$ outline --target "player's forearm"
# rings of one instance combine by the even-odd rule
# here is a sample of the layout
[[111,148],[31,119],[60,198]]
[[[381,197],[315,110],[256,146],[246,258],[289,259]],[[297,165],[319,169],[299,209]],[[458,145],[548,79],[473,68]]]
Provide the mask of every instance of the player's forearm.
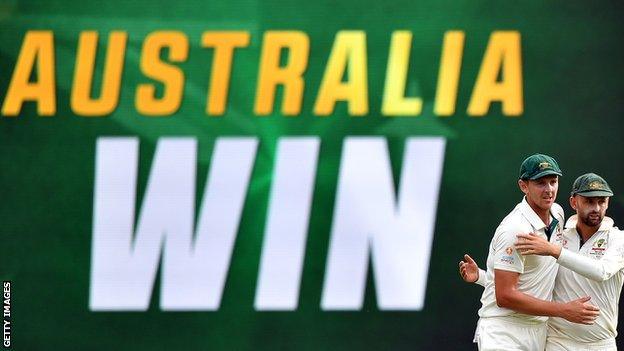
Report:
[[581,255],[566,249],[562,249],[561,253],[557,261],[560,265],[569,269],[589,279],[596,281],[604,281],[610,279],[621,267],[612,267],[607,260],[596,260]]
[[505,292],[496,292],[497,306],[510,309],[520,313],[537,316],[561,317],[562,304],[554,302],[541,300],[516,290]]
[[550,250],[549,254],[556,259],[558,259],[563,249],[561,246],[554,244],[550,243],[549,246],[550,246]]

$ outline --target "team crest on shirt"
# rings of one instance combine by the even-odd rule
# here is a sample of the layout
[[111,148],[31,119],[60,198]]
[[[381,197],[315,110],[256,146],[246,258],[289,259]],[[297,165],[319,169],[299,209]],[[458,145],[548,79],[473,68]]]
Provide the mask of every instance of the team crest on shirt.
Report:
[[606,249],[607,247],[607,241],[604,239],[600,239],[595,242],[590,250],[589,255],[595,259],[599,259],[603,257]]
[[555,238],[555,242],[562,246],[562,247],[567,248],[568,240],[564,237],[563,232],[559,230],[556,234]]
[[513,251],[513,248],[511,247],[507,247],[505,250],[505,252],[508,254],[506,255],[511,255]]
[[556,230],[556,231],[554,234],[554,241],[564,247],[566,247],[567,243],[567,241],[564,237],[563,232],[560,225],[557,225]]

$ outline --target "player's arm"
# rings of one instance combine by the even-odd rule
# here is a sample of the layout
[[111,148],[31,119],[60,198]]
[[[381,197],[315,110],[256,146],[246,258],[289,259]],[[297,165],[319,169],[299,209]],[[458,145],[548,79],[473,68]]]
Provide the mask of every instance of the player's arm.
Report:
[[542,300],[526,294],[518,290],[519,275],[524,273],[525,257],[520,254],[518,249],[514,249],[518,234],[524,232],[522,227],[509,226],[496,235],[492,243],[493,254],[494,284],[497,305],[517,312],[531,315],[560,317],[572,322],[586,324],[591,324],[598,314],[598,308],[586,302],[591,298],[587,297],[565,303],[554,302]]
[[589,279],[596,281],[604,281],[609,279],[618,272],[624,268],[624,233],[615,229],[610,233],[609,246],[600,260],[596,260],[569,250],[548,242],[542,238],[532,235],[518,235],[519,241],[516,246],[522,255],[536,254],[537,255],[549,255],[557,259],[557,263]]
[[556,244],[550,242],[541,237],[536,235],[533,232],[528,234],[518,234],[517,236],[518,240],[515,244],[515,249],[523,255],[534,255],[551,256],[558,259],[562,251],[562,247]]
[[463,260],[459,262],[459,273],[462,278],[465,282],[471,283],[475,283],[484,287],[486,282],[486,272],[482,269],[480,269],[474,260],[466,253]]
[[494,271],[496,301],[499,307],[507,308],[520,313],[539,316],[560,317],[565,319],[571,322],[590,325],[594,323],[594,321],[599,314],[599,309],[588,303],[591,297],[585,297],[565,303],[561,303],[541,300],[521,292],[517,289],[520,273],[496,269]]

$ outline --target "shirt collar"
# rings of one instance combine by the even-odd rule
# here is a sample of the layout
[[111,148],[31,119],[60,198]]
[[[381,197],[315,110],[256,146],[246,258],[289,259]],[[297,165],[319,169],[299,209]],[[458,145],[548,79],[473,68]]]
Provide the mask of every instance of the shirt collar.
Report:
[[524,197],[520,205],[520,209],[522,214],[529,222],[535,230],[540,230],[546,228],[546,225],[530,206],[526,200],[526,197]]
[[[614,221],[609,217],[605,216],[602,221],[598,231],[603,231],[611,229],[614,225]],[[578,221],[577,215],[575,214],[568,219],[565,225],[565,228],[570,229],[575,229]]]

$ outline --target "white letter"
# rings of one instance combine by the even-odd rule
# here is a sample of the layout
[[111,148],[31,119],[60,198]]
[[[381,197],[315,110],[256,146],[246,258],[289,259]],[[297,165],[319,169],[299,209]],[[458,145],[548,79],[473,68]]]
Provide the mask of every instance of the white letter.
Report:
[[165,310],[218,310],[220,303],[238,227],[257,148],[257,138],[217,138],[198,222],[194,248],[190,236],[173,238],[176,244],[165,252],[161,307]]
[[255,303],[256,310],[293,310],[297,308],[301,274],[303,262],[311,203],[315,177],[319,143],[319,137],[306,137],[304,138],[283,138],[279,141],[266,230],[263,245]]
[[388,158],[386,142],[383,138],[365,137],[350,137],[345,141],[340,170],[334,218],[321,305],[324,310],[359,310],[363,303],[370,250],[372,254],[373,268],[378,305],[381,310],[421,310],[424,302],[431,246],[434,230],[439,188],[443,164],[445,140],[440,137],[409,138],[406,143],[399,190],[398,203],[395,199],[391,166]]
[[166,309],[218,309],[233,242],[237,229],[257,143],[255,139],[231,139],[217,140],[202,206],[194,248],[192,244],[194,215],[196,160],[196,142],[194,138],[163,138],[158,142],[134,239],[133,231],[138,152],[138,140],[134,138],[99,138],[97,144],[90,305],[91,310],[147,310],[162,248],[164,244],[163,275],[161,293],[161,308]]

